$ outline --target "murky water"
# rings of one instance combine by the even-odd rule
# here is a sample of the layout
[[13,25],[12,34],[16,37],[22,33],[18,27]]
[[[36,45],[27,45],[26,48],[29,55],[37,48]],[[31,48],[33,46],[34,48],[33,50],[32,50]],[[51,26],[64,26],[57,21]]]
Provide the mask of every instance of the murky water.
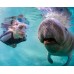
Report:
[[[54,63],[52,64],[49,63],[47,59],[47,51],[43,44],[42,45],[38,39],[38,38],[37,34],[39,25],[42,20],[42,17],[40,15],[40,10],[39,12],[36,8],[30,7],[22,7],[24,8],[20,7],[21,8],[16,7],[14,8],[0,8],[0,24],[4,19],[5,17],[16,16],[20,14],[24,14],[25,17],[30,21],[30,25],[28,26],[27,33],[27,41],[23,42],[18,44],[16,48],[11,48],[13,47],[8,46],[5,44],[1,42],[0,43],[0,65],[3,66],[59,66],[65,63],[67,59],[67,57],[63,57],[53,56],[52,57],[54,61]],[[72,53],[72,57],[71,61],[69,65],[72,65],[70,66],[74,65],[74,50]],[[74,8],[69,8],[72,13],[72,18],[74,19],[74,13],[73,15],[74,11]],[[70,29],[71,32],[74,33],[73,30],[74,32],[74,27],[73,25]],[[2,30],[0,27],[0,34],[2,34]],[[74,21],[73,19],[71,23],[74,24]]]

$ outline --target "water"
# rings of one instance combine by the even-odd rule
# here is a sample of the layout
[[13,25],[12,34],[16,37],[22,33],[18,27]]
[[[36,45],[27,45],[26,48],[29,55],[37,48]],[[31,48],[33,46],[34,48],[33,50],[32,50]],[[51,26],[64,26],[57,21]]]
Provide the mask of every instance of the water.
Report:
[[[1,42],[0,43],[0,66],[59,66],[65,63],[67,59],[67,57],[63,57],[53,56],[52,57],[54,61],[53,65],[52,63],[51,65],[47,60],[47,51],[43,44],[42,45],[38,39],[37,32],[38,32],[38,28],[40,23],[43,19],[40,15],[41,12],[36,9],[37,8],[29,7],[28,8],[26,7],[21,8],[19,7],[20,8],[16,7],[14,8],[0,8],[0,23],[2,22],[5,17],[16,16],[20,14],[24,14],[24,15],[30,22],[29,28],[27,30],[27,41],[23,42],[19,44],[18,44],[16,48],[11,48],[13,47],[8,46],[5,44]],[[74,63],[74,57],[73,59],[74,55],[74,50],[72,53],[72,57],[71,61],[69,65],[73,66],[74,65],[73,61]],[[72,19],[74,16],[74,8],[69,8],[72,13]],[[74,26],[73,25],[70,29],[71,32],[73,33]],[[2,30],[0,27],[0,34],[2,34]],[[74,24],[73,19],[71,23]]]

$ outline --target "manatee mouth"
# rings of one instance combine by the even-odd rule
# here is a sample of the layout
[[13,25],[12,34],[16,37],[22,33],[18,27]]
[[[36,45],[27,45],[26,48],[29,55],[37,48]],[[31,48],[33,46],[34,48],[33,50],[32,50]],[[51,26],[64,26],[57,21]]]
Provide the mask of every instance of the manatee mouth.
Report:
[[56,40],[53,38],[44,38],[44,40],[43,40],[45,45],[52,44],[58,44]]

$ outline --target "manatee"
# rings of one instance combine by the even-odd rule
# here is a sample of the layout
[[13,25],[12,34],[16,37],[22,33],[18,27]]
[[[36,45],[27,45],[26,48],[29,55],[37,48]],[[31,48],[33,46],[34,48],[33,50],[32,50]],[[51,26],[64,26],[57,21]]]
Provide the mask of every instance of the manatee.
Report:
[[[55,17],[54,18],[52,14],[52,17],[48,17],[43,20],[40,24],[38,31],[38,37],[41,43],[43,43],[48,52],[48,61],[51,63],[53,63],[53,61],[51,57],[51,55],[56,56],[67,56],[68,58],[67,62],[63,65],[65,66],[68,65],[71,59],[72,55],[71,53],[74,47],[74,37],[65,25],[63,25],[63,22],[60,22],[61,19],[58,19],[57,20],[57,16]],[[63,19],[62,20],[63,20],[64,17],[59,17]],[[58,17],[60,15],[58,12]],[[54,11],[57,12],[58,8],[57,10]],[[66,18],[65,22],[67,20]],[[57,14],[56,12],[55,15]],[[68,15],[67,13],[66,15]]]

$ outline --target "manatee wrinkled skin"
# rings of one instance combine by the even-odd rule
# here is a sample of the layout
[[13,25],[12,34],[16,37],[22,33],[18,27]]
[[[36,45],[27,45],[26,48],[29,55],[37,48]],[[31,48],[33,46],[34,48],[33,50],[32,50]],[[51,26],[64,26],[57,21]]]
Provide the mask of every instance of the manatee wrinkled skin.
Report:
[[53,60],[51,59],[51,55],[58,56],[68,56],[68,60],[67,61],[64,65],[68,65],[71,59],[71,53],[74,47],[74,36],[70,33],[68,29],[61,24],[63,23],[58,22],[60,21],[55,18],[51,19],[53,18],[45,18],[41,23],[39,27],[38,33],[38,37],[40,41],[40,42],[44,44],[48,52],[48,61],[51,63],[53,63]]

